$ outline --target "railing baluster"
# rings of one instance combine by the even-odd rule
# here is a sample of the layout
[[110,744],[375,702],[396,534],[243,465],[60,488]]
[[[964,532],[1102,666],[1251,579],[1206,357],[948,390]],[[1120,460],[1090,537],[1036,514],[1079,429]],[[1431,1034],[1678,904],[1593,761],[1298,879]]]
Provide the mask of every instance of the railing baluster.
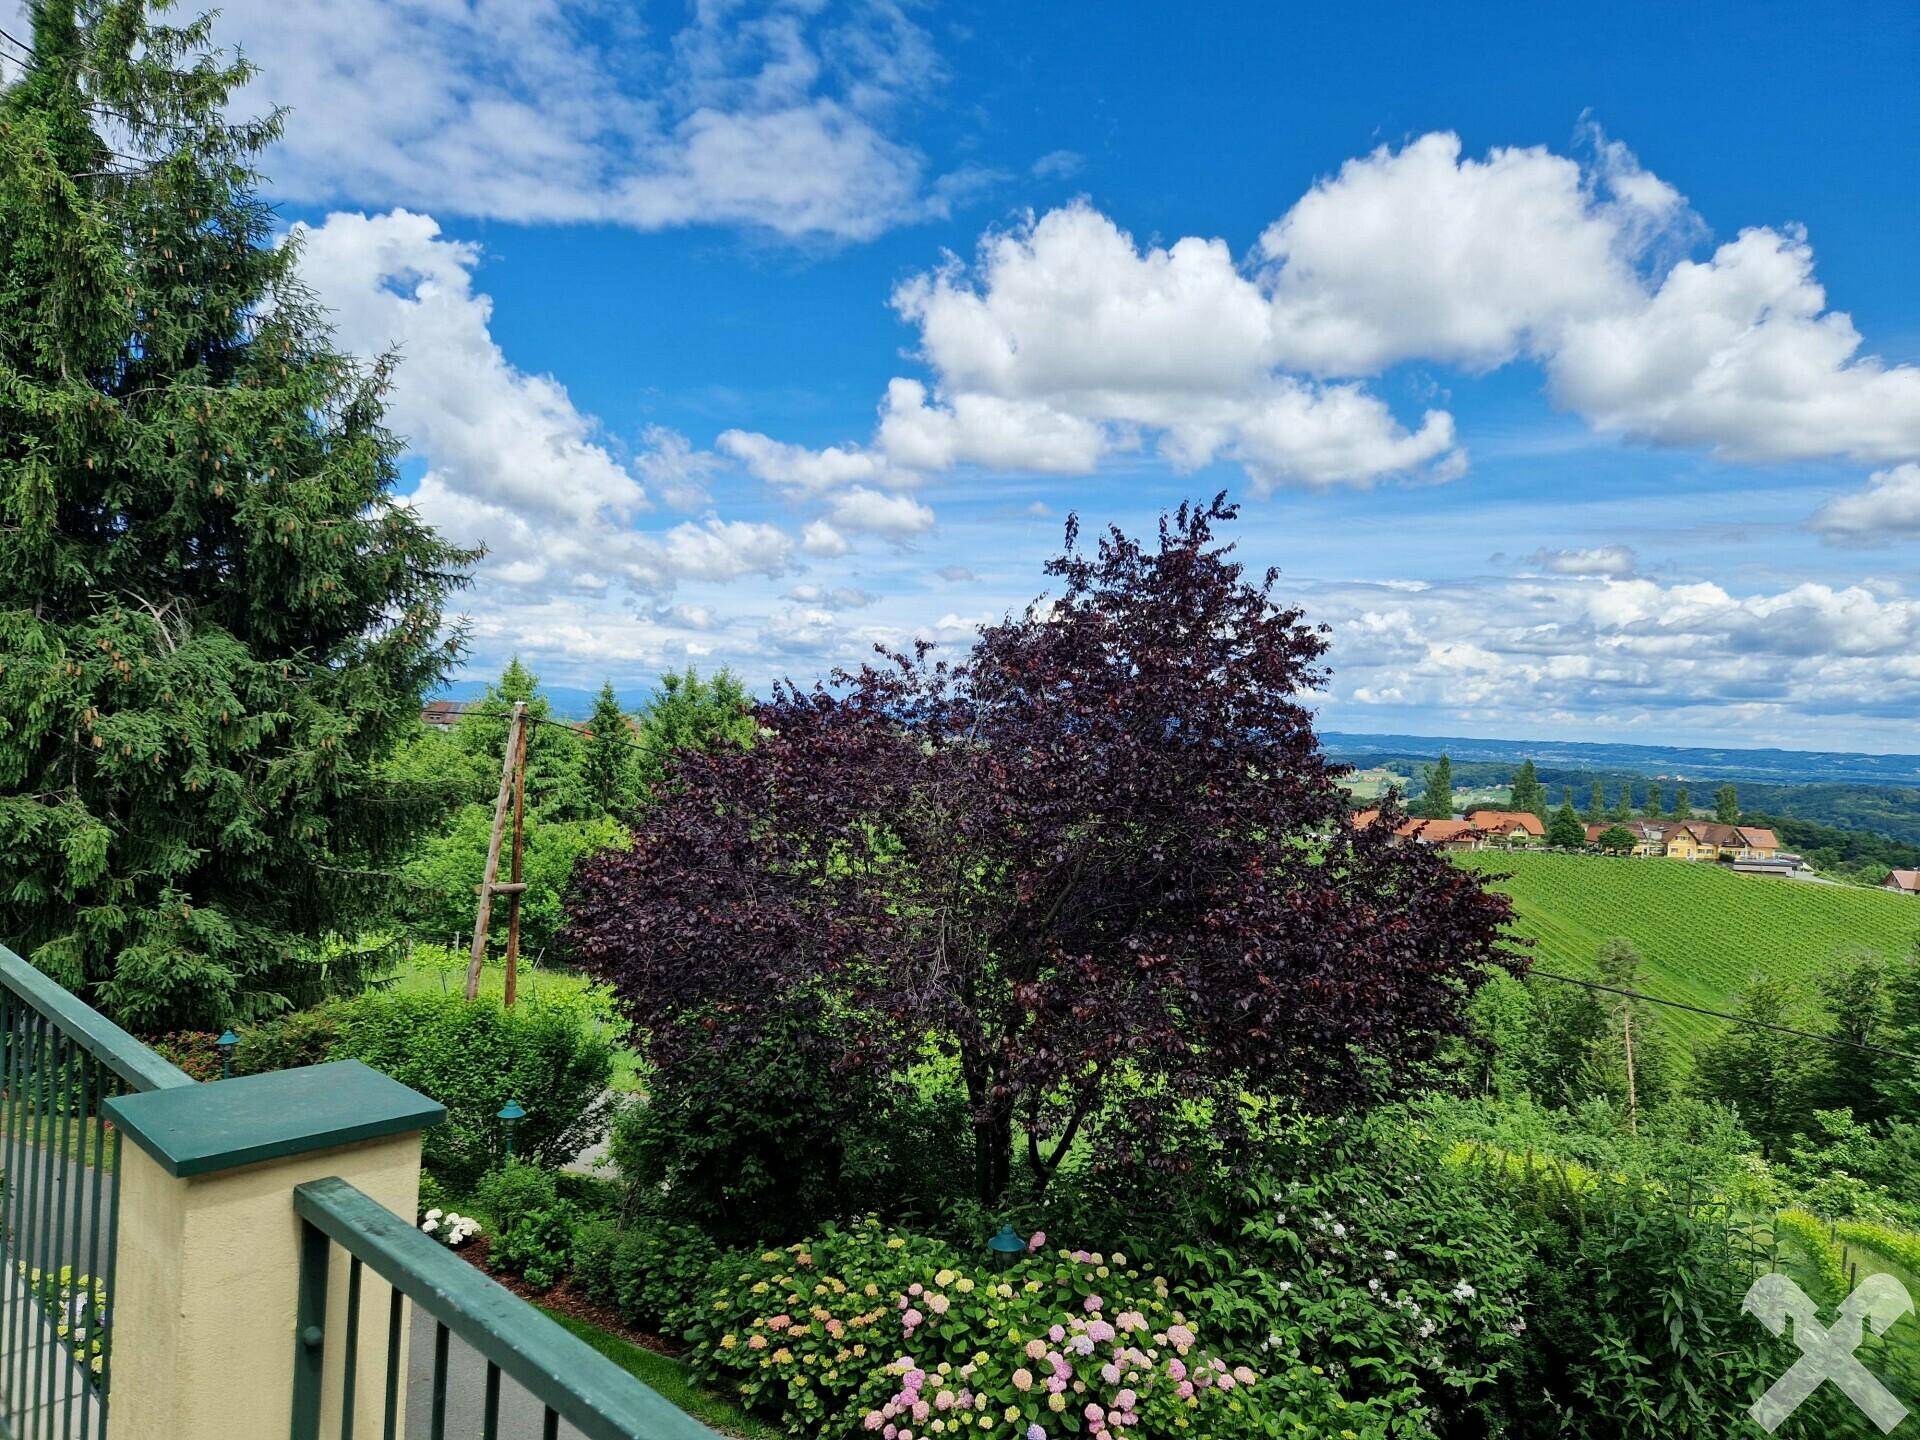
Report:
[[430,1440],[446,1440],[445,1432],[447,1403],[448,1359],[450,1332],[445,1323],[436,1321],[432,1383],[432,1401],[430,1431]]
[[48,1118],[58,1137],[49,1148],[51,1182],[48,1191],[49,1209],[44,1221],[49,1231],[50,1269],[47,1285],[54,1302],[46,1329],[45,1359],[41,1370],[46,1379],[41,1388],[41,1407],[50,1437],[56,1431],[55,1405],[65,1387],[62,1382],[66,1359],[58,1331],[61,1317],[63,1277],[72,1273],[66,1257],[65,1193],[72,1180],[67,1155],[70,1137],[71,1098],[78,1048],[62,1036],[58,1049],[57,1112]]
[[[115,1177],[108,1213],[108,1239],[104,1274],[106,1284],[111,1287],[116,1271],[119,1227],[120,1183],[123,1136],[116,1126],[111,1140],[112,1166]],[[113,1296],[110,1287],[108,1294],[99,1396],[100,1426],[103,1434],[106,1430],[111,1394],[111,1372],[113,1360]]]
[[[72,1436],[75,1379],[84,1387],[88,1376],[83,1352],[93,1332],[90,1317],[91,1275],[83,1268],[88,1258],[82,1249],[83,1207],[87,1191],[85,1166],[87,1109],[91,1075],[91,1058],[74,1045],[77,1091],[73,1152],[65,1172],[72,1191],[70,1210],[72,1223],[68,1244],[72,1251],[72,1270],[75,1295],[68,1312],[69,1335],[67,1363],[61,1388],[62,1436]],[[77,1301],[82,1306],[77,1317],[72,1308]]]
[[404,1294],[398,1287],[391,1288],[388,1334],[384,1440],[397,1440],[402,1357],[401,1339],[403,1334],[404,1306]]
[[542,1434],[543,1440],[558,1440],[559,1415],[552,1407],[545,1407]]
[[497,1365],[489,1361],[486,1368],[484,1398],[482,1440],[499,1440],[501,1374]]
[[[111,1337],[106,1326],[105,1306],[100,1306],[101,1313],[95,1313],[95,1292],[106,1293],[106,1306],[111,1304],[111,1292],[102,1292],[107,1273],[101,1267],[101,1221],[106,1153],[106,1122],[101,1107],[112,1081],[106,1065],[96,1060],[95,1065],[97,1083],[94,1107],[94,1129],[92,1145],[92,1190],[88,1246],[88,1271],[92,1281],[89,1294],[89,1337],[100,1347],[103,1371]],[[91,1440],[88,1422],[94,1390],[101,1384],[89,1353],[84,1357],[79,1432],[80,1440]]]
[[20,1215],[25,1193],[24,1096],[27,1080],[24,1038],[28,1023],[26,1007],[14,1004],[10,1009],[8,1030],[7,1089],[6,1193],[4,1198],[5,1258],[5,1294],[12,1299],[5,1317],[4,1379],[8,1390],[8,1413],[1,1417],[12,1430],[19,1417],[13,1376],[25,1323],[25,1282],[19,1271],[21,1223]]
[[357,1403],[357,1373],[360,1309],[363,1264],[358,1257],[350,1257],[349,1269],[346,1344],[343,1366],[343,1400],[341,1430],[341,1440],[353,1440]]
[[33,1440],[39,1440],[38,1347],[33,1346],[39,1282],[32,1273],[37,1269],[44,1278],[46,1258],[45,1192],[51,1190],[52,1174],[45,1147],[46,1117],[51,1107],[52,1069],[50,1049],[53,1030],[43,1022],[35,1051],[36,1082],[32,1090],[37,1109],[31,1125],[32,1141],[27,1219],[28,1241],[32,1254],[40,1258],[37,1266],[29,1264],[29,1300],[26,1310],[27,1334],[25,1338],[21,1389],[32,1418],[29,1434]]
[[332,1243],[317,1227],[302,1222],[296,1315],[291,1440],[318,1440],[323,1390],[327,1282]]

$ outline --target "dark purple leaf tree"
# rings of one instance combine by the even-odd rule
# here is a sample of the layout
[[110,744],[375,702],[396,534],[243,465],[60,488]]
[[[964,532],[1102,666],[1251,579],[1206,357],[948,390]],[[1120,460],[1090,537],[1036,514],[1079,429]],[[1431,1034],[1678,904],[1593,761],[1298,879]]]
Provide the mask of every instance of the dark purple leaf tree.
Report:
[[1062,593],[982,632],[963,664],[936,660],[926,645],[805,691],[785,686],[756,712],[764,733],[752,748],[683,753],[631,846],[586,864],[571,902],[571,947],[612,986],[660,1065],[733,1043],[804,1006],[848,1075],[895,1073],[930,1041],[956,1059],[971,1104],[980,1195],[998,1198],[1023,1160],[1042,1186],[1080,1138],[1118,1164],[1179,1151],[1164,1144],[1168,1126],[1202,1127],[1219,1142],[1249,1115],[1248,1095],[1314,1111],[1365,1104],[1398,1092],[1463,1024],[1463,1004],[1490,966],[1518,963],[1500,947],[1507,902],[1425,846],[1394,843],[1392,823],[1352,830],[1337,767],[1320,752],[1303,698],[1324,683],[1325,634],[1273,599],[1274,571],[1252,584],[1213,531],[1236,512],[1221,499],[1164,517],[1153,549],[1114,529],[1087,555],[1069,521],[1065,554],[1048,565]]

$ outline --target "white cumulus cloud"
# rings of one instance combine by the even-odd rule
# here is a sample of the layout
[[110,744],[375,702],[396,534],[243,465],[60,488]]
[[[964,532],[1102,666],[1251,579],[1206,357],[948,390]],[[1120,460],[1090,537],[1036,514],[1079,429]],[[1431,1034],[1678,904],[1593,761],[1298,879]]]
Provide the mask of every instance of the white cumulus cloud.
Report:
[[290,106],[294,119],[268,164],[276,193],[307,203],[409,208],[522,222],[603,222],[652,229],[690,225],[738,226],[794,238],[865,239],[900,223],[944,212],[954,180],[929,180],[924,156],[896,134],[901,115],[939,86],[943,70],[924,31],[888,0],[832,11],[802,0],[761,4],[703,3],[672,33],[649,33],[639,8],[572,0],[227,0],[215,30],[217,42],[242,48],[261,70],[242,107]]

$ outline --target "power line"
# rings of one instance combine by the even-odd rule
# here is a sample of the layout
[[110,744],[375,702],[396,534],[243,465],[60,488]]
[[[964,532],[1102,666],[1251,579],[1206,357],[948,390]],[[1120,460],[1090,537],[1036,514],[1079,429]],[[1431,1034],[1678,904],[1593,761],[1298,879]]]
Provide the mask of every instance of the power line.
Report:
[[1825,1044],[1903,1060],[1920,1066],[1920,1056],[1864,1042],[1854,1041],[1709,1009],[1684,1002],[1665,999],[1630,989],[1553,973],[1534,968],[1527,974],[1588,989],[1617,995],[1753,1028],[1757,1028]]

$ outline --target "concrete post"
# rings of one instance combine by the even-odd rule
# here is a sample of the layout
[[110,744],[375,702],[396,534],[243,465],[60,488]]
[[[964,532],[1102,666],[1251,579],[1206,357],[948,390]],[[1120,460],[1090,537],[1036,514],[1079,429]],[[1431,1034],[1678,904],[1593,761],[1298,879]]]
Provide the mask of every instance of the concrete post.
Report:
[[[112,1312],[111,1432],[144,1440],[205,1440],[211,1436],[277,1437],[290,1433],[302,1227],[292,1207],[293,1188],[307,1181],[337,1175],[410,1222],[417,1211],[422,1130],[445,1115],[437,1104],[357,1062],[340,1063],[130,1096],[109,1102],[106,1113],[127,1137],[117,1175],[119,1228]],[[391,1291],[383,1280],[363,1271],[358,1329],[354,1434],[383,1434]],[[347,1326],[348,1256],[334,1248],[327,1289],[321,1434],[341,1434]]]

